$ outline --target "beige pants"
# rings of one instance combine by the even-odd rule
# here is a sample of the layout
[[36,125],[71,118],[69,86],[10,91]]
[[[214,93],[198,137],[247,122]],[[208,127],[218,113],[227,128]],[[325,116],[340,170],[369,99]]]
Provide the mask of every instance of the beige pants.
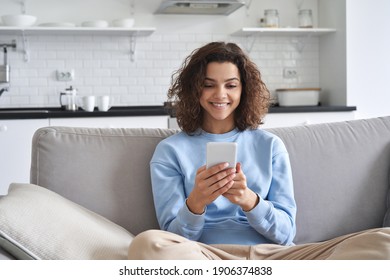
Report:
[[346,259],[350,260],[361,259],[367,260],[376,259],[390,259],[390,228],[378,228],[350,234],[322,242],[291,246],[286,246],[271,244],[261,244],[252,246],[240,245],[207,245],[202,243],[191,241],[183,237],[169,232],[158,230],[152,230],[146,231],[136,236],[129,248],[128,258],[135,260],[154,260],[158,259],[173,260],[211,259],[212,260],[242,260],[249,259],[256,260],[295,259],[306,260],[313,259],[317,260],[328,259]]

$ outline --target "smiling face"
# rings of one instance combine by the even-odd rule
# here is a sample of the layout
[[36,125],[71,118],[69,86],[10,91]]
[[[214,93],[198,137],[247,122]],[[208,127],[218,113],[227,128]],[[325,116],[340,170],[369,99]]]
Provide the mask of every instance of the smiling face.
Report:
[[240,102],[242,87],[239,71],[236,65],[230,62],[210,62],[207,66],[205,79],[200,99],[200,104],[203,109],[203,123],[202,128],[207,132],[220,134],[230,131],[235,128],[234,117],[234,112]]

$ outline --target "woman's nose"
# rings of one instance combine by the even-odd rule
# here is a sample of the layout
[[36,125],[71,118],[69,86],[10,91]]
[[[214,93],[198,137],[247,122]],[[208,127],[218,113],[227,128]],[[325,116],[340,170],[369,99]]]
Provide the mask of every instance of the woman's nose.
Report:
[[226,89],[222,86],[218,86],[217,88],[216,86],[216,89],[214,93],[214,97],[222,99],[227,97]]

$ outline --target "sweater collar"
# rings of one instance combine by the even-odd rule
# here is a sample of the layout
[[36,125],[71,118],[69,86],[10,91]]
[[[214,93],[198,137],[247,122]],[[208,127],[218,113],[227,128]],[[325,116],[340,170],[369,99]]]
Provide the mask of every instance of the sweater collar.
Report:
[[239,130],[236,128],[228,132],[221,134],[217,134],[209,133],[201,129],[199,131],[202,136],[211,140],[216,141],[220,141],[227,140],[232,137],[239,133]]

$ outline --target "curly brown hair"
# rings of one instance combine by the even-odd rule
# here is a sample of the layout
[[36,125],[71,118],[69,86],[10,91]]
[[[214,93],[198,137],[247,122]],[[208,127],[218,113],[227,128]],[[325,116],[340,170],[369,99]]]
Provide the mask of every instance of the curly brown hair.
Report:
[[248,129],[256,129],[259,125],[263,123],[263,118],[267,114],[270,103],[270,94],[264,82],[262,81],[260,72],[257,67],[242,50],[236,43],[212,42],[194,50],[184,61],[180,69],[174,72],[172,76],[172,84],[168,91],[168,103],[172,105],[176,115],[179,127],[184,131],[191,134],[203,125],[203,109],[199,102],[203,87],[208,63],[213,62],[230,62],[236,65],[239,71],[242,85],[242,90],[240,103],[236,110],[234,115],[236,128],[242,131]]

